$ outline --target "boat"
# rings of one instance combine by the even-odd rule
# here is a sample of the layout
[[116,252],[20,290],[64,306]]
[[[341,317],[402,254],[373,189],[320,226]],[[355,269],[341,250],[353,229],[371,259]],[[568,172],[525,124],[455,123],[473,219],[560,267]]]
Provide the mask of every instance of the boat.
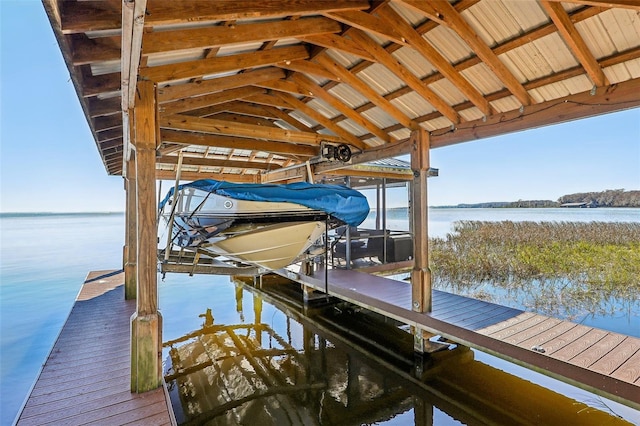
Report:
[[356,190],[340,185],[299,182],[288,184],[254,184],[234,183],[209,179],[204,179],[173,187],[159,204],[160,215],[171,235],[166,250],[170,249],[172,245],[214,257],[222,256],[235,261],[272,270],[281,268],[295,262],[322,237],[326,231],[342,225],[356,226],[363,222],[370,210],[366,197]]

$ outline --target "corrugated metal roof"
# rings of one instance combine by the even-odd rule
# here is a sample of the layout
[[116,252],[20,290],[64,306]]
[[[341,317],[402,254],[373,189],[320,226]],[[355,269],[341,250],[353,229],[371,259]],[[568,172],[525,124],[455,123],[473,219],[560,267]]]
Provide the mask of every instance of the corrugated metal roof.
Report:
[[[123,174],[129,133],[128,122],[122,122],[122,105],[134,106],[136,101],[126,89],[129,81],[152,79],[170,95],[161,95],[159,157],[176,155],[181,149],[190,156],[228,160],[230,167],[188,166],[192,172],[236,179],[269,178],[262,169],[236,167],[238,159],[256,167],[255,160],[291,165],[318,158],[321,142],[346,143],[363,151],[386,144],[405,141],[417,126],[432,131],[432,144],[436,147],[478,138],[477,129],[483,129],[483,135],[500,134],[502,126],[494,126],[506,114],[520,116],[521,127],[542,125],[535,114],[546,114],[543,124],[557,121],[565,100],[583,106],[572,118],[640,105],[640,4],[593,0],[544,4],[537,0],[464,0],[445,2],[370,2],[365,0],[302,2],[201,2],[196,10],[177,3],[147,1],[143,28],[135,25],[143,19],[118,12],[115,3],[101,9],[101,2],[63,2],[55,0],[43,0],[108,174]],[[425,57],[413,43],[415,31],[443,57]],[[141,63],[128,75],[121,75],[121,51]],[[362,30],[367,34],[365,40],[387,51],[371,56],[372,47],[354,42]],[[142,48],[122,37],[123,31],[142,37]],[[314,96],[317,85],[334,98],[331,102]],[[562,29],[565,24],[549,15],[566,16],[575,28]],[[385,66],[384,54],[399,63],[400,69]],[[158,171],[175,171],[175,164],[158,163]],[[319,123],[311,117],[310,109],[326,119]],[[608,81],[597,83],[601,68]],[[168,121],[165,111],[180,111]],[[185,30],[198,28],[197,36]],[[609,90],[607,84],[617,84],[616,90]],[[419,88],[413,76],[423,81]],[[437,98],[423,90],[427,87]]]

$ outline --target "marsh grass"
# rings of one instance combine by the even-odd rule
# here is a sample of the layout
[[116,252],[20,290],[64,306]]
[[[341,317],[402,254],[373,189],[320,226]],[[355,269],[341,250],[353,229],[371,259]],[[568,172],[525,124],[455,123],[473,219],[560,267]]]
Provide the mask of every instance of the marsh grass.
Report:
[[435,287],[488,300],[500,296],[514,298],[522,305],[542,313],[572,319],[583,314],[610,315],[621,310],[632,310],[638,308],[640,297],[640,223],[579,222],[500,222],[463,221],[455,223],[453,232],[443,238],[432,239],[430,245],[431,265]]

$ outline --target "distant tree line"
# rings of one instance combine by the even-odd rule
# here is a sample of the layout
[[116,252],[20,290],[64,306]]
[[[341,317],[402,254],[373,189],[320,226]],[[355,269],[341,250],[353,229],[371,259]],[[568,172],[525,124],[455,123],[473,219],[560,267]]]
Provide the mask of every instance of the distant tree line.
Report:
[[607,190],[599,192],[576,193],[562,196],[558,200],[559,204],[574,203],[585,203],[590,206],[595,207],[640,207],[640,190],[625,191],[624,189],[617,189],[615,190]]
[[577,193],[561,196],[557,201],[547,200],[521,200],[510,202],[489,202],[469,204],[460,204],[453,206],[438,206],[441,207],[470,208],[543,208],[558,207],[568,204],[584,204],[588,207],[640,207],[640,190],[625,191],[624,189],[617,189],[598,192]]

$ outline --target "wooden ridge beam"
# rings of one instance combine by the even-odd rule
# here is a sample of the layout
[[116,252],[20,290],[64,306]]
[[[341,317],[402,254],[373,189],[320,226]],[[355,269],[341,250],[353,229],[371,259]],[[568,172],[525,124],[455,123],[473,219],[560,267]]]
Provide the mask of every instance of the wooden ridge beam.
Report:
[[[320,2],[313,0],[299,0],[287,3],[268,1],[258,3],[229,0],[210,1],[206,0],[178,1],[168,0],[152,0],[147,7],[145,22],[146,28],[164,25],[193,22],[194,16],[201,22],[208,21],[229,21],[254,18],[273,18],[297,15],[314,15],[345,10],[365,10],[369,8],[369,2],[365,0],[324,0]],[[121,12],[122,0],[94,0],[89,2],[79,1],[61,1],[61,27],[64,34],[84,33],[90,31],[105,31],[122,29],[122,16]]]
[[[260,183],[260,174],[248,174],[226,173],[193,172],[187,171],[181,171],[180,178],[183,180],[190,180],[209,179],[222,180],[230,182],[243,183]],[[156,170],[156,180],[175,180],[177,171],[165,170]]]
[[304,46],[290,46],[270,50],[239,54],[163,65],[151,67],[140,67],[139,74],[141,78],[159,82],[169,82],[175,80],[198,78],[211,74],[222,73],[271,65],[284,61],[302,60],[308,58],[309,54]]
[[235,113],[228,112],[224,111],[213,115],[201,118],[214,118],[231,122],[235,122],[247,124],[257,125],[265,127],[271,127],[280,128],[273,121],[262,117],[258,117],[251,115],[246,115]]
[[284,156],[303,157],[311,157],[319,155],[319,147],[271,141],[263,141],[239,137],[227,136],[176,130],[161,129],[161,137],[163,142],[175,143],[185,145],[199,145],[204,146],[258,151],[272,153]]
[[278,18],[296,15],[316,15],[320,13],[344,10],[365,10],[369,8],[369,2],[365,0],[300,0],[283,2],[279,1],[268,1],[256,2],[252,1],[220,0],[216,1],[204,0],[176,1],[172,0],[153,0],[148,7],[149,18],[145,21],[150,26],[192,22],[195,16],[198,21],[229,21],[256,18]]
[[184,99],[159,105],[159,112],[166,114],[172,114],[204,108],[225,103],[230,101],[243,99],[258,94],[263,94],[267,92],[266,89],[253,86],[245,86],[200,96]]
[[160,127],[164,129],[182,130],[213,134],[276,141],[315,146],[319,146],[322,141],[341,143],[346,142],[340,137],[308,132],[279,129],[279,128],[265,128],[258,126],[236,123],[208,118],[193,117],[179,114],[168,116],[160,118]]
[[334,20],[324,17],[311,17],[288,21],[261,22],[246,24],[223,25],[210,27],[189,28],[170,31],[151,32],[145,35],[145,43],[143,49],[143,55],[172,51],[221,47],[230,44],[236,44],[258,42],[263,42],[288,38],[296,38],[317,35],[337,33],[341,31],[341,25]]
[[284,78],[285,74],[282,69],[274,67],[267,67],[209,80],[197,80],[193,82],[162,87],[158,88],[158,98],[160,103],[164,103],[196,96],[201,96],[230,89],[241,87],[248,85],[255,85],[263,81],[275,80]]
[[[242,168],[262,170],[272,170],[281,168],[282,166],[275,163],[252,161],[220,159],[209,158],[191,157],[183,156],[182,164],[186,165],[211,167],[234,168]],[[156,164],[178,164],[178,156],[165,156],[156,157]]]

